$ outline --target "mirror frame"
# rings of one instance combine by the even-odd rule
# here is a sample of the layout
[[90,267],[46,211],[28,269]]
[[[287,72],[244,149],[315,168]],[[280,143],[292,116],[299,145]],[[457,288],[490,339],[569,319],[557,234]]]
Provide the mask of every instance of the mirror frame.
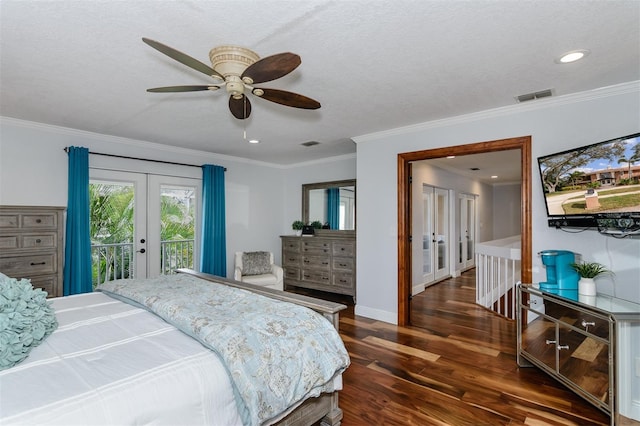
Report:
[[[309,223],[309,190],[324,189],[335,187],[353,186],[354,190],[354,194],[356,201],[356,210],[357,208],[356,179],[349,179],[347,180],[343,180],[323,182],[304,184],[302,186],[302,219],[305,224]],[[354,230],[334,230],[322,229],[316,230],[316,235],[329,234],[355,234],[355,229],[356,225],[354,222]]]

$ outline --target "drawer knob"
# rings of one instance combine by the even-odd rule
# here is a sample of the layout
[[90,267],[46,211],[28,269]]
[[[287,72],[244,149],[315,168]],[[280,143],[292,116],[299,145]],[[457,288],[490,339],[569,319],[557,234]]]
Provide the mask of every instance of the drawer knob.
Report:
[[569,349],[569,345],[558,345],[557,347],[558,351],[563,350],[563,349],[567,350]]
[[595,326],[595,322],[592,321],[590,322],[583,319],[581,323],[581,324],[588,332],[588,327],[591,326]]
[[30,265],[33,266],[40,265],[44,265],[47,263],[43,261],[44,262],[35,263],[37,262],[31,262]]
[[557,342],[554,340],[547,340],[545,341],[547,345],[554,344]]
[[41,239],[36,239],[35,242],[37,243],[41,243]]
[[36,219],[36,223],[40,223],[43,221],[40,219]]

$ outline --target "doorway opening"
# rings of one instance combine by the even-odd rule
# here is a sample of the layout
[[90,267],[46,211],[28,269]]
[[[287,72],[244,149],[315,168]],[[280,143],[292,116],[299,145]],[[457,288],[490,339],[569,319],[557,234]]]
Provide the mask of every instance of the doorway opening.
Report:
[[520,225],[521,237],[521,278],[523,282],[530,282],[532,277],[531,234],[531,136],[520,137],[419,151],[398,154],[398,325],[403,326],[410,325],[410,308],[412,265],[411,220],[411,190],[410,179],[412,162],[450,156],[458,156],[508,150],[520,150],[521,172],[521,221]]

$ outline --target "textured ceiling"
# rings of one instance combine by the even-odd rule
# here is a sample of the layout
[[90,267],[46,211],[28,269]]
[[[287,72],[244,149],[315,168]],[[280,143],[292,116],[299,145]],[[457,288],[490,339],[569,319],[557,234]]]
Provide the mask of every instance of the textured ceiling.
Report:
[[[640,1],[481,1],[225,1],[0,1],[0,6],[0,115],[8,117],[285,165],[356,152],[352,137],[453,116],[516,104],[516,95],[549,89],[559,96],[640,79]],[[163,55],[141,42],[142,36],[157,40],[208,64],[208,50],[223,43],[249,47],[262,57],[287,51],[301,55],[302,65],[289,75],[261,86],[293,91],[321,101],[320,110],[297,110],[252,97],[253,115],[244,122],[231,117],[224,91],[169,94],[146,93],[148,87],[210,83],[208,77]],[[561,66],[553,61],[562,53],[574,49],[591,49],[591,54],[581,62]],[[245,129],[248,138],[260,138],[261,144],[251,146],[243,140]],[[316,140],[321,144],[307,148],[299,144]]]

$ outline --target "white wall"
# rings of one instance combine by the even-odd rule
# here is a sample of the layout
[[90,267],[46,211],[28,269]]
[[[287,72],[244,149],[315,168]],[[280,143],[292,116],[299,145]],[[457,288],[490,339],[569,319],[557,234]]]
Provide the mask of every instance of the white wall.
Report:
[[[198,151],[188,150],[142,141],[119,138],[0,117],[0,205],[36,205],[67,206],[67,155],[62,149],[67,146],[88,147],[89,151],[198,165],[209,163],[226,167],[227,275],[233,276],[233,252],[247,250],[266,250],[274,252],[276,261],[280,262],[281,249],[279,236],[291,232],[291,222],[301,215],[301,183],[355,178],[355,155],[347,156],[307,165],[290,168]],[[123,170],[201,178],[201,168],[178,166],[90,155],[90,167],[103,167]]]
[[[493,223],[493,235],[492,239],[500,239],[515,235],[521,234],[521,184],[506,184],[504,185],[495,185],[493,188],[493,201],[494,205],[492,221]],[[537,186],[538,182],[534,176],[532,184]]]
[[[357,184],[358,188],[357,237],[357,314],[393,323],[397,322],[397,155],[401,153],[530,135],[532,136],[532,250],[534,254],[544,249],[565,249],[582,253],[586,259],[600,262],[616,272],[613,282],[605,280],[599,281],[598,290],[640,303],[640,239],[616,239],[601,235],[594,231],[579,233],[567,233],[548,227],[535,161],[538,156],[638,132],[640,125],[640,83],[633,83],[586,92],[578,95],[542,99],[505,108],[353,138],[357,144]],[[533,255],[533,280],[537,282],[544,279],[545,273],[539,258]]]

